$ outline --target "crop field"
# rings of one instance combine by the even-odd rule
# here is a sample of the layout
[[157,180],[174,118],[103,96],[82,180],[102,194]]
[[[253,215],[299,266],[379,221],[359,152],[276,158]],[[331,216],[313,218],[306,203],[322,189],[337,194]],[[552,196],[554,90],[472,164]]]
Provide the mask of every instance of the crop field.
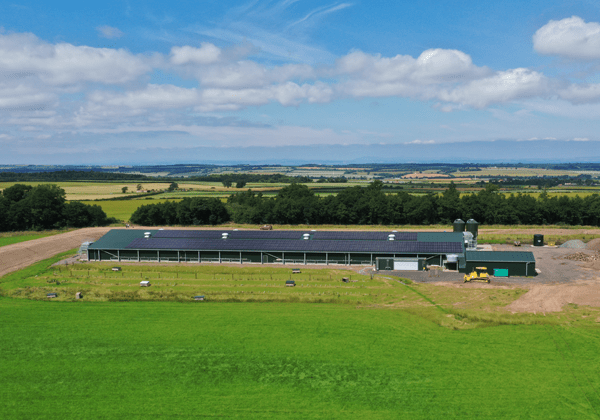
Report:
[[501,176],[516,177],[552,176],[561,176],[565,175],[570,176],[576,176],[580,174],[588,174],[595,177],[600,176],[600,172],[583,170],[582,171],[558,170],[539,168],[513,167],[500,167],[496,168],[484,167],[477,171],[458,171],[451,174],[458,177],[470,176],[475,177]]
[[[223,417],[251,419],[508,419],[597,418],[600,407],[599,309],[570,306],[558,315],[511,314],[501,308],[524,292],[517,289],[458,289],[430,285],[404,284],[379,276],[372,278],[348,272],[356,282],[343,283],[336,279],[344,270],[302,270],[293,289],[280,286],[291,270],[270,268],[183,266],[124,266],[121,273],[106,272],[107,265],[99,265],[89,278],[83,270],[90,267],[70,266],[56,274],[48,265],[59,257],[2,278],[0,341],[0,419],[79,419],[84,418],[123,419]],[[136,296],[122,294],[138,273],[160,283],[146,289],[176,294],[166,301],[157,294],[146,296],[155,301],[136,301]],[[247,298],[260,290],[283,292],[279,296],[264,302]],[[57,291],[60,297],[51,301],[26,292],[40,288]],[[92,294],[93,288],[116,291],[112,299]],[[203,290],[208,300],[196,303],[188,297]],[[82,287],[84,299],[76,302],[69,297]],[[318,304],[315,292],[334,292]],[[60,283],[43,283],[54,278]],[[363,293],[355,297],[345,292]]]

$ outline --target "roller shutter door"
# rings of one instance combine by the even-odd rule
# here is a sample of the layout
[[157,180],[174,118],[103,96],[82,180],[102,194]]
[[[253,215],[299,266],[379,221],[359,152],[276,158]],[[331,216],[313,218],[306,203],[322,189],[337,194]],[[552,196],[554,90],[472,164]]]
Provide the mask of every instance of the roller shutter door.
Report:
[[394,270],[401,271],[418,271],[418,261],[394,261]]

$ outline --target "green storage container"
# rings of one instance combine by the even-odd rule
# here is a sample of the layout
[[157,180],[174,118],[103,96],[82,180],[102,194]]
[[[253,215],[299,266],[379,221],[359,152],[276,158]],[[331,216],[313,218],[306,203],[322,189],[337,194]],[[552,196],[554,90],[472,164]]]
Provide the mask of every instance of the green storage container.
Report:
[[508,269],[503,269],[495,268],[494,271],[494,276],[497,277],[509,277],[509,273]]

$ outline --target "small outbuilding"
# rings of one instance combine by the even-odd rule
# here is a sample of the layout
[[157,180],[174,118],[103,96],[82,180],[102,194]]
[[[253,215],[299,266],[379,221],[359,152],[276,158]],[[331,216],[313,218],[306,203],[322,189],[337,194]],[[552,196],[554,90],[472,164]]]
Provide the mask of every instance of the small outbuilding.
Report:
[[48,293],[47,296],[47,298],[57,298],[58,296],[58,294],[56,293]]
[[145,281],[141,281],[140,284],[141,287],[147,287],[151,286],[150,282],[146,280]]
[[201,295],[203,296],[196,296],[192,297],[195,299],[193,300],[199,301],[203,301],[205,300],[205,296]]
[[80,292],[76,292],[75,298],[78,299],[82,299],[83,297],[82,293]]
[[496,275],[496,270],[498,270],[498,277],[521,276],[537,276],[534,254],[530,252],[510,251],[466,251],[466,262],[464,270],[459,270],[463,272],[469,273],[479,266],[485,266],[489,275]]
[[296,284],[294,280],[287,280],[285,284],[286,287],[294,287]]
[[112,267],[112,271],[118,272],[122,270],[121,267]]
[[301,270],[299,269],[292,269],[292,274],[300,274],[301,272]]

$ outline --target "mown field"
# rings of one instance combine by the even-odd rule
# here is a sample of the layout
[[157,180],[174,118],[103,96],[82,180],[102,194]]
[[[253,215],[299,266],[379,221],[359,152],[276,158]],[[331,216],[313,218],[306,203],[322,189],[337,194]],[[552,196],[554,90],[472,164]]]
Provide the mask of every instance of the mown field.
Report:
[[65,229],[63,230],[58,230],[38,232],[4,232],[0,233],[0,247],[13,244],[27,241],[41,238],[69,231]]
[[[290,269],[187,266],[124,266],[121,274],[106,270],[108,265],[72,266],[57,273],[48,261],[1,278],[0,317],[0,380],[1,384],[0,418],[121,419],[224,417],[250,419],[472,419],[594,419],[600,410],[600,334],[598,309],[571,306],[558,315],[510,314],[501,308],[523,292],[517,289],[462,289],[413,284],[405,285],[388,278],[352,275],[352,284],[337,281],[343,270],[302,270],[295,288],[282,287]],[[135,295],[126,296],[127,282],[138,282],[137,275],[157,283]],[[58,291],[59,299],[48,301],[31,290]],[[268,301],[250,300],[262,290],[276,297]],[[336,303],[317,303],[315,293],[324,293]],[[189,296],[202,292],[209,300],[195,303]],[[72,300],[76,290],[84,290],[83,301]],[[108,295],[94,295],[93,290],[106,290]]]

